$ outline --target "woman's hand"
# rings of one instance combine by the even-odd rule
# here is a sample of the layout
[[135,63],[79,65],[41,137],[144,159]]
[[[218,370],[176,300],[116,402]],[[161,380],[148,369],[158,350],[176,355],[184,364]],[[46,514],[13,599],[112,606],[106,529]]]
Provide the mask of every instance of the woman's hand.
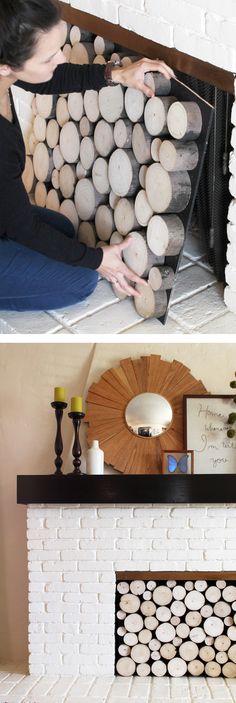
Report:
[[154,60],[146,58],[141,58],[141,59],[132,63],[125,67],[113,67],[111,76],[113,81],[121,84],[125,87],[135,88],[141,90],[148,97],[153,97],[154,93],[149,87],[145,85],[145,73],[156,71],[163,74],[164,77],[168,79],[175,78],[174,72],[163,60]]
[[121,292],[125,293],[129,296],[139,296],[140,294],[129,283],[129,281],[146,285],[146,281],[130,270],[122,260],[122,253],[132,242],[132,238],[128,238],[120,244],[108,246],[103,248],[103,257],[102,262],[97,270],[105,278],[110,282],[116,284],[116,288]]

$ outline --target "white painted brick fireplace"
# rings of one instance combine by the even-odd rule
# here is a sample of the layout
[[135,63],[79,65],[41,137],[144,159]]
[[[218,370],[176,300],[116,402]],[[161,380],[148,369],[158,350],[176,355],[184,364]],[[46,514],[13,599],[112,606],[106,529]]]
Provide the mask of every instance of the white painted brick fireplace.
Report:
[[167,571],[219,571],[235,571],[236,553],[236,506],[167,506],[149,505],[123,507],[119,505],[83,506],[77,504],[72,506],[28,505],[29,628],[29,670],[32,675],[91,676],[113,676],[115,651],[115,572],[120,571],[152,571],[160,572]]

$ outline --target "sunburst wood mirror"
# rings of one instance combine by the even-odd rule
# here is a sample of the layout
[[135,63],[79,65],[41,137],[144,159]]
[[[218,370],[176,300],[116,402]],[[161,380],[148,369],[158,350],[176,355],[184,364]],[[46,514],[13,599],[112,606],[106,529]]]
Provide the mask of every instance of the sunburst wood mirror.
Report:
[[[163,449],[179,451],[183,448],[183,395],[202,394],[208,393],[202,382],[194,378],[186,366],[175,360],[171,362],[162,360],[159,355],[149,355],[134,360],[130,358],[122,360],[118,368],[112,368],[106,371],[98,382],[91,385],[88,392],[87,403],[87,409],[85,420],[88,424],[88,442],[98,438],[101,447],[104,451],[105,461],[119,471],[123,473],[143,473],[153,474],[161,472],[161,454]],[[131,400],[143,393],[157,394],[167,400],[172,410],[172,418],[167,428],[162,433],[155,437],[136,434],[128,427],[126,416],[127,407]]]

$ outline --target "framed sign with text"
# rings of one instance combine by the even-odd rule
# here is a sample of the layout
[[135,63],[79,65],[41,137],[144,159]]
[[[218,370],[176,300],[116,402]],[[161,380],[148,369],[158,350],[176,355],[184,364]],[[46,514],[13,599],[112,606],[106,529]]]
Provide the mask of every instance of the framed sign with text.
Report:
[[194,450],[194,474],[236,474],[236,438],[231,439],[227,437],[228,421],[229,414],[235,410],[235,405],[233,402],[234,395],[209,395],[205,396],[184,396],[184,402],[185,424],[185,442],[186,450]]

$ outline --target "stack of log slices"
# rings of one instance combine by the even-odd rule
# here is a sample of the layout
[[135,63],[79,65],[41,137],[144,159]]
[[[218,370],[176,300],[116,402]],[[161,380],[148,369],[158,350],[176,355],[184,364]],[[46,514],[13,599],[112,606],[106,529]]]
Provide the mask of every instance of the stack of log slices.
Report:
[[165,676],[180,677],[185,675],[236,678],[236,585],[232,582],[221,580],[213,581],[199,580],[182,581],[168,580],[164,582],[135,580],[130,582],[120,581],[117,584],[116,640],[117,644],[116,663],[116,672],[121,676]]
[[[182,249],[185,233],[181,215],[188,205],[191,197],[191,184],[189,172],[197,167],[199,155],[197,141],[202,128],[202,116],[199,106],[194,101],[180,102],[171,93],[171,83],[160,74],[146,73],[145,82],[155,91],[155,97],[148,99],[138,90],[117,86],[59,96],[36,95],[33,100],[33,127],[28,139],[26,169],[24,175],[24,182],[28,192],[33,192],[36,205],[61,212],[70,219],[80,240],[91,247],[119,243],[129,235],[134,242],[124,253],[125,263],[135,272],[148,281],[148,287],[137,286],[141,296],[134,299],[137,311],[143,318],[164,316],[167,306],[168,292],[174,285],[174,272],[165,257],[178,257]],[[114,52],[116,47],[109,41],[64,23],[64,52],[68,61],[74,64],[103,63],[110,59],[124,65],[139,58],[125,55],[125,51]],[[114,286],[117,297],[122,297]]]

